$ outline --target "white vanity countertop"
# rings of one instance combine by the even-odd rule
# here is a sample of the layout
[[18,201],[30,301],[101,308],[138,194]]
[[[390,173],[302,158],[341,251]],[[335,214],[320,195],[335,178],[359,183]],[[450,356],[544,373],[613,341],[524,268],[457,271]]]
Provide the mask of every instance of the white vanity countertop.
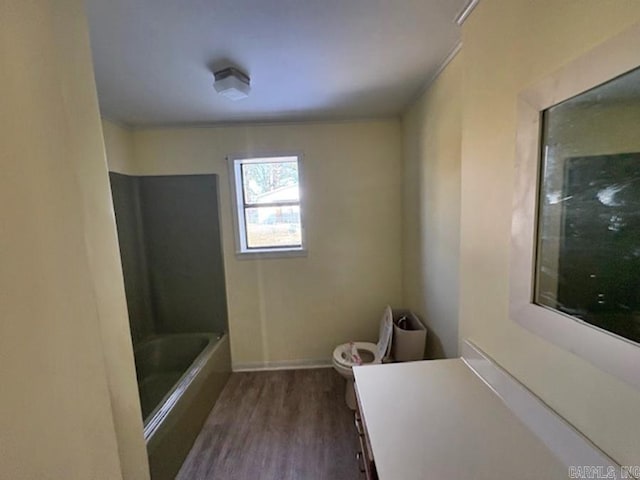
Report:
[[492,390],[460,359],[452,359],[354,367],[358,398],[380,480],[501,480],[512,479],[551,480],[568,478],[568,470],[534,434],[521,422]]

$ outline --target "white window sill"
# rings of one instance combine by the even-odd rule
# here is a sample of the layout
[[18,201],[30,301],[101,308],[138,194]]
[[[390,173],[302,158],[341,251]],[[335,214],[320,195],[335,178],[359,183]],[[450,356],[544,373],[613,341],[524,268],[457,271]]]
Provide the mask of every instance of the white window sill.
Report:
[[236,258],[240,260],[269,259],[304,257],[307,257],[307,250],[302,248],[298,249],[289,249],[285,250],[273,249],[262,249],[264,250],[255,249],[244,251],[236,251]]

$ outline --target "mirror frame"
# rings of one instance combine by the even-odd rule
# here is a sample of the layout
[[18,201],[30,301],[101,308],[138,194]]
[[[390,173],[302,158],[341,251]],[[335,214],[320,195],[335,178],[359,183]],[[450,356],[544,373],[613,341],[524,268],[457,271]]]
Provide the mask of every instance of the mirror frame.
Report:
[[611,38],[520,93],[518,97],[516,158],[511,237],[509,310],[510,318],[521,326],[561,348],[569,351],[588,361],[598,368],[617,377],[640,391],[640,346],[630,341],[561,312],[534,303],[537,209],[539,186],[541,131],[542,112],[550,107],[608,81],[640,66],[640,23]]

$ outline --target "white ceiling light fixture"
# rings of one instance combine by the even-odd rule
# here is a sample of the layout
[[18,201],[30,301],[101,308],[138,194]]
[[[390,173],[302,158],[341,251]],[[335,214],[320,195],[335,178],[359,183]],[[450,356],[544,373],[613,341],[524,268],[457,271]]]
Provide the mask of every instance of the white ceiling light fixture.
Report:
[[214,72],[214,87],[217,93],[224,96],[229,99],[235,101],[243,99],[248,97],[250,90],[250,79],[248,75],[233,67],[229,67],[224,69]]

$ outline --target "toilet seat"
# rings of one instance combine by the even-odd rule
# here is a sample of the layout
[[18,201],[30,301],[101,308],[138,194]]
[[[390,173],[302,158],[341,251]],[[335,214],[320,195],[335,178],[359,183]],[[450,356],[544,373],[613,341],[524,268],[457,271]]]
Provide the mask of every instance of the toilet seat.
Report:
[[[335,348],[333,354],[333,361],[338,365],[346,368],[350,368],[357,364],[351,361],[349,354],[351,347],[351,343],[345,343]],[[378,357],[378,345],[370,342],[353,342],[353,343],[359,351],[364,351],[370,353],[374,360],[368,361],[363,361],[362,365],[380,363],[382,359]]]
[[342,370],[349,370],[358,363],[353,362],[349,353],[351,348],[351,344],[353,343],[358,350],[370,353],[366,356],[374,360],[363,361],[363,364],[379,364],[389,354],[391,341],[393,313],[391,307],[387,306],[384,311],[380,322],[379,339],[377,344],[366,342],[354,342],[342,344],[335,348],[333,354],[333,365]]

